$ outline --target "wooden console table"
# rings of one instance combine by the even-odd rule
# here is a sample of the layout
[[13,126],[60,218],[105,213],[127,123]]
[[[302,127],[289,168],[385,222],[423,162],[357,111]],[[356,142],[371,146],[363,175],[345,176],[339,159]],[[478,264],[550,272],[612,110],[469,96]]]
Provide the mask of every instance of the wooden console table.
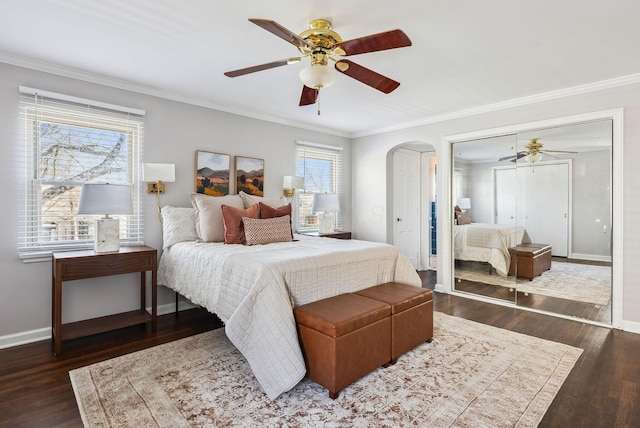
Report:
[[[93,250],[87,250],[63,252],[54,252],[52,256],[52,337],[55,355],[60,355],[62,351],[62,341],[99,333],[151,321],[152,331],[156,331],[157,325],[157,250],[147,246],[121,247],[119,252],[97,253]],[[140,309],[122,313],[64,324],[62,324],[62,286],[65,281],[100,277],[137,272],[141,273],[141,282]],[[151,271],[151,315],[146,311],[146,271]]]

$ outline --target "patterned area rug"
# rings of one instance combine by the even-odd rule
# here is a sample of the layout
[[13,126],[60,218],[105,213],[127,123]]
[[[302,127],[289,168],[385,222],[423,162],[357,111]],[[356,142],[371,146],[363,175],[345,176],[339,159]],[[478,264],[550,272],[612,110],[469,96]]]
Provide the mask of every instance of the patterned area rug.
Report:
[[[517,291],[583,302],[604,306],[609,303],[611,292],[611,268],[606,266],[600,266],[552,261],[551,269],[530,281],[525,278],[517,278]],[[455,271],[455,278],[512,288],[514,284],[514,276],[502,277],[495,273],[489,274],[488,265],[475,262],[458,262]]]
[[335,401],[330,399],[325,389],[307,379],[273,401],[269,400],[258,385],[246,361],[226,338],[222,329],[212,331],[71,371],[70,376],[85,427],[104,427],[185,427],[189,426],[228,427],[240,426],[303,427],[392,427],[415,426],[444,427],[457,426],[490,427],[503,426],[536,427],[581,353],[581,349],[488,326],[435,312],[434,317],[434,339],[401,356],[395,365],[378,369],[343,390]]

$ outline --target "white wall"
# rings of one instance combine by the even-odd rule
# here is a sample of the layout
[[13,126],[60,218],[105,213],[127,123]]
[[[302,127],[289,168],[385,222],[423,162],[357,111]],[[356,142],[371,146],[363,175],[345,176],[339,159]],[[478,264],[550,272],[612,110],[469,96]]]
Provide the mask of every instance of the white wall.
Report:
[[[17,255],[18,189],[22,177],[16,175],[14,166],[22,163],[24,148],[18,137],[18,86],[21,85],[146,110],[144,162],[176,163],[176,183],[167,183],[167,193],[161,197],[161,205],[190,206],[189,195],[194,186],[195,150],[203,150],[265,159],[265,197],[280,197],[283,175],[295,175],[295,140],[299,139],[344,147],[345,201],[351,201],[350,158],[350,141],[345,138],[253,119],[209,109],[108,87],[0,63],[0,144],[3,150],[0,160],[0,194],[4,206],[0,213],[0,345],[51,335],[51,262],[24,264]],[[63,322],[135,309],[138,305],[139,292],[136,286],[140,276],[133,274],[115,277],[65,283],[63,293]],[[161,247],[161,231],[153,196],[144,193],[145,229],[145,243],[156,248]],[[173,293],[165,289],[160,289],[159,304],[170,304],[173,300]],[[350,215],[345,217],[345,229],[351,229]],[[344,211],[349,213],[352,207],[346,206]]]
[[[387,152],[395,146],[411,141],[422,141],[432,144],[436,149],[439,159],[443,159],[448,148],[443,145],[443,138],[447,136],[579,114],[618,108],[624,108],[624,131],[623,200],[617,202],[623,206],[624,219],[622,224],[624,240],[621,254],[614,254],[614,258],[622,257],[624,262],[623,281],[624,298],[622,316],[627,327],[640,332],[640,288],[635,286],[635,280],[640,274],[640,265],[636,262],[640,255],[640,244],[637,219],[640,212],[640,169],[636,165],[640,157],[640,85],[635,84],[539,102],[440,122],[425,124],[408,129],[400,130],[354,139],[352,148],[353,166],[353,205],[359,214],[353,218],[353,233],[356,238],[386,242],[386,194],[389,190],[385,181],[387,166],[385,162]],[[440,174],[439,167],[438,186],[438,201],[447,201],[448,179]],[[441,285],[450,280],[450,273],[441,267],[438,272],[438,281]],[[446,205],[441,202],[438,206],[438,218],[444,218]],[[443,222],[438,223],[438,237],[450,233],[443,228]],[[443,247],[443,240],[438,240],[438,254],[451,250]],[[369,193],[367,189],[379,189]]]

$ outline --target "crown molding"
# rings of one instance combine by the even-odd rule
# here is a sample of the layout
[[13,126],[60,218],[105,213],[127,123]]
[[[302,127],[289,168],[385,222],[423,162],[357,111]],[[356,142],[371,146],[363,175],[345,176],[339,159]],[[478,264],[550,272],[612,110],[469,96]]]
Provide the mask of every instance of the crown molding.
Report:
[[87,82],[124,90],[141,94],[197,106],[255,119],[278,124],[351,139],[352,134],[328,128],[313,126],[260,113],[242,110],[219,105],[198,99],[186,97],[164,91],[148,86],[128,81],[105,76],[97,73],[92,73],[69,67],[60,66],[47,62],[0,52],[0,62],[37,71],[44,72]]
[[430,116],[425,118],[389,127],[359,133],[352,135],[352,138],[357,138],[412,128],[419,126],[472,116],[517,107],[588,93],[624,86],[636,84],[640,83],[640,73],[606,80],[543,93],[482,106],[439,115]]
[[6,53],[0,51],[0,62],[70,78],[174,101],[206,108],[264,121],[326,134],[352,139],[407,129],[425,125],[523,106],[556,99],[640,83],[640,73],[538,94],[510,100],[428,117],[388,127],[354,133],[339,131],[335,129],[313,126],[260,113],[232,108],[200,100],[165,92],[149,86],[85,71]]

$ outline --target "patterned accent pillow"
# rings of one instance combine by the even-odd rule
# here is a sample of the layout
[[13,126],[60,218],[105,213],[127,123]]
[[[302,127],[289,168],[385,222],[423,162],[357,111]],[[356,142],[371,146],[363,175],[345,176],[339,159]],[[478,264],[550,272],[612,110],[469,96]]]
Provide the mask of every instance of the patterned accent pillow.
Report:
[[224,205],[221,206],[223,217],[225,235],[224,236],[224,240],[225,244],[245,244],[246,242],[245,234],[244,230],[243,217],[247,217],[257,219],[259,216],[259,208],[257,204],[250,207],[245,210],[241,210],[230,206]]
[[456,212],[456,216],[457,224],[460,225],[470,224],[471,223],[470,214],[466,212]]
[[195,209],[188,207],[181,207],[163,206],[161,210],[163,241],[163,250],[179,242],[190,241],[196,241],[198,238],[196,228]]
[[[259,209],[261,219],[266,219],[285,216],[285,215],[292,216],[292,208],[290,203],[286,205],[275,208],[268,205],[264,203],[260,202],[259,204],[260,211]],[[291,228],[291,234],[293,239],[293,232]]]
[[281,217],[276,217],[268,219],[255,219],[243,217],[244,227],[247,245],[254,245],[281,242],[292,242],[290,222],[290,216],[286,215]]
[[285,201],[281,198],[267,198],[259,196],[251,195],[248,194],[243,191],[239,191],[239,195],[242,199],[244,204],[244,208],[247,208],[261,202],[272,207],[278,207],[282,205]]
[[238,195],[217,196],[212,196],[196,193],[191,193],[190,196],[193,206],[196,210],[196,228],[199,239],[205,242],[224,242],[225,235],[223,217],[221,207],[224,204],[241,210],[244,209],[242,198]]

